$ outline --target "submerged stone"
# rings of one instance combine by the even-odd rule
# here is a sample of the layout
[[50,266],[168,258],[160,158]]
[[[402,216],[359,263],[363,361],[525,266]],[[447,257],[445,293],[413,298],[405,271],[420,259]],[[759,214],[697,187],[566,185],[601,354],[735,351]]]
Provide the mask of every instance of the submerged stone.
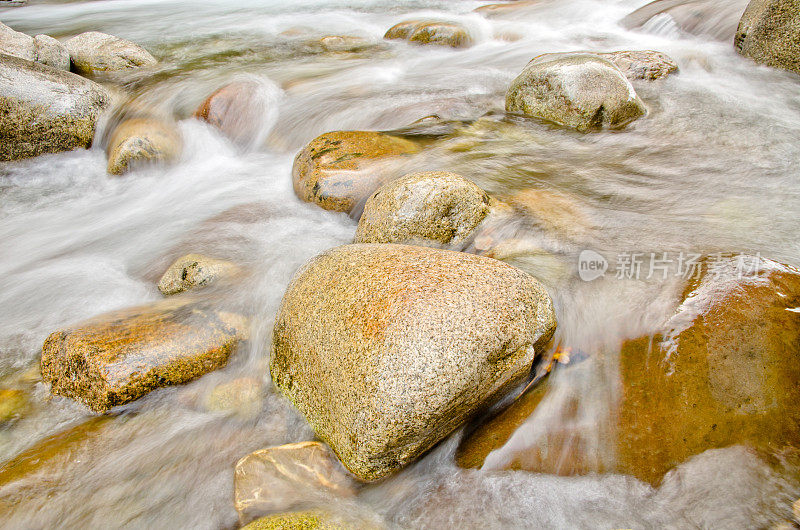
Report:
[[294,190],[297,196],[304,201],[314,203],[327,210],[349,212],[366,200],[389,176],[382,169],[370,164],[387,158],[417,152],[416,144],[408,140],[378,132],[368,131],[333,131],[319,136],[303,148],[295,159],[292,171]]
[[103,87],[79,76],[22,59],[0,53],[0,161],[8,161],[91,146],[98,119],[110,102],[110,95]]
[[621,51],[602,53],[598,53],[599,56],[607,59],[620,69],[629,80],[646,80],[650,81],[660,79],[678,71],[678,66],[676,62],[667,55],[661,52],[650,50],[636,50],[634,51]]
[[249,80],[232,82],[220,88],[207,97],[194,113],[194,117],[206,122],[216,128],[234,143],[242,147],[255,147],[263,139],[265,128],[264,124],[270,111],[269,107],[271,103],[266,92],[266,87],[261,83]]
[[297,406],[321,438],[329,444],[346,467],[362,480],[373,481],[403,468],[448,435],[474,413],[502,395],[529,373],[533,359],[557,327],[552,303],[546,291],[533,277],[497,260],[457,252],[394,244],[355,244],[336,248],[311,260],[295,276],[285,294],[275,323],[270,371],[277,388]]
[[25,391],[18,389],[13,389],[8,388],[4,389],[0,389],[0,425],[18,418],[23,415],[28,408],[29,404],[29,400]]
[[41,364],[43,381],[51,383],[53,393],[78,400],[97,412],[132,401],[159,387],[185,383],[223,366],[239,341],[247,336],[247,322],[242,316],[217,310],[207,302],[185,298],[177,298],[104,314],[51,334],[44,343]]
[[547,54],[534,58],[511,84],[506,94],[506,111],[544,119],[584,131],[602,128],[619,129],[647,113],[646,108],[625,76],[613,63],[595,54],[579,53]]

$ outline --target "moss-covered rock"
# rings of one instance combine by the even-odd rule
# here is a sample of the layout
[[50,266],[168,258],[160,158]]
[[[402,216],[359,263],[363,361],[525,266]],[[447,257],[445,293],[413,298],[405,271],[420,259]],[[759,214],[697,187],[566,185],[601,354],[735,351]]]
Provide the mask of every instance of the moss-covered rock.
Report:
[[800,0],[752,0],[748,5],[739,23],[734,42],[737,49],[741,54],[759,63],[778,68],[789,70],[800,74]]
[[541,118],[584,131],[602,128],[618,129],[646,114],[646,108],[625,76],[613,63],[594,54],[574,53],[570,54],[546,54],[534,58],[511,84],[506,94],[506,110],[528,116]]
[[50,334],[44,343],[41,364],[43,381],[51,383],[52,393],[79,400],[98,413],[134,400],[159,387],[184,383],[223,366],[241,338],[247,337],[247,320],[240,315],[217,310],[207,302],[186,298],[173,298],[152,304],[108,313]]
[[417,145],[411,141],[378,132],[368,131],[333,131],[319,136],[303,148],[296,156],[292,171],[294,190],[297,196],[307,202],[314,203],[325,209],[336,211],[349,212],[357,205],[361,205],[377,188],[392,177],[371,163],[392,157],[417,152]]
[[320,438],[328,443],[349,470],[364,481],[376,480],[404,467],[453,431],[476,411],[498,397],[529,373],[535,355],[552,334],[556,325],[552,302],[543,287],[529,275],[497,260],[458,252],[394,244],[357,244],[339,247],[314,258],[298,272],[288,288],[275,323],[270,370],[275,385],[301,410]]
[[664,53],[652,50],[636,50],[634,51],[619,51],[603,53],[599,53],[598,55],[609,60],[622,71],[625,76],[631,80],[646,80],[650,81],[662,78],[678,71],[678,65],[674,60]]
[[355,243],[404,243],[431,246],[451,245],[463,242],[484,219],[490,211],[490,197],[486,192],[465,177],[449,172],[422,172],[410,174],[386,184],[377,190],[367,201],[355,237]]
[[110,95],[103,87],[79,76],[18,58],[0,53],[0,162],[81,148],[88,148],[92,143],[97,121],[110,102]]
[[106,151],[107,157],[107,172],[113,175],[121,175],[144,165],[155,164],[167,164],[175,162],[180,156],[183,146],[181,134],[174,123],[152,118],[134,118],[124,121],[118,125],[112,134]]
[[229,261],[212,258],[198,254],[187,254],[173,262],[158,282],[158,289],[165,296],[172,295],[192,289],[208,285],[221,278],[233,276],[240,272],[240,268],[235,264]]
[[78,35],[67,40],[65,45],[69,53],[74,71],[83,75],[94,75],[140,67],[156,65],[157,61],[148,51],[133,42],[111,35],[99,32],[89,31]]
[[358,486],[352,476],[344,470],[334,455],[327,446],[319,442],[308,441],[263,449],[243,457],[236,465],[234,476],[235,506],[243,524],[263,515],[285,511],[301,506],[329,501],[331,496],[349,498],[355,496]]
[[465,48],[473,45],[473,40],[466,28],[459,24],[450,22],[418,20],[411,20],[396,24],[385,33],[384,38],[391,40],[407,40],[416,44],[430,44],[460,48]]
[[[699,278],[690,279],[675,314],[657,334],[624,342],[619,358],[620,398],[611,407],[608,417],[600,420],[591,445],[579,443],[587,439],[576,422],[555,422],[545,435],[506,454],[507,467],[548,473],[573,474],[608,471],[629,474],[656,485],[671,468],[706,450],[742,444],[757,450],[772,463],[791,463],[790,470],[796,470],[800,445],[800,414],[795,405],[800,398],[800,312],[800,271],[763,259],[757,274],[747,274],[754,265],[754,258],[731,258],[703,262]],[[546,394],[547,383],[480,428],[460,446],[457,459],[461,466],[479,467],[489,452],[504,445],[516,428],[526,420]]]

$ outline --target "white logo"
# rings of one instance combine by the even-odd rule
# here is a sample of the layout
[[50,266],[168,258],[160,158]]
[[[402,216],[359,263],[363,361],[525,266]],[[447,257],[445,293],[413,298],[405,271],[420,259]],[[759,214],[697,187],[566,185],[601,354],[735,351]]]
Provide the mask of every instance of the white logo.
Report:
[[600,254],[592,250],[584,250],[579,254],[578,267],[578,272],[581,279],[588,282],[603,276],[608,268],[608,261]]

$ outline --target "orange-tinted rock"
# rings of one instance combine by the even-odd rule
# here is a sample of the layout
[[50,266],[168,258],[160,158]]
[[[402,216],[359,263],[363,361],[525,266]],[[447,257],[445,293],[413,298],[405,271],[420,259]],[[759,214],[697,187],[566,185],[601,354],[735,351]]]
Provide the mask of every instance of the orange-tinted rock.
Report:
[[268,102],[261,85],[254,81],[237,81],[226,85],[212,93],[198,108],[194,113],[195,117],[208,123],[215,127],[236,144],[242,146],[250,146],[261,136],[264,129],[264,122],[266,118]]
[[187,382],[224,365],[240,339],[246,337],[246,320],[239,315],[217,310],[206,302],[185,298],[174,298],[147,305],[108,313],[51,334],[44,343],[41,363],[43,380],[52,384],[52,393],[79,400],[95,411],[102,411],[134,400],[159,387]]
[[396,156],[415,152],[418,148],[412,141],[374,131],[336,131],[323,134],[311,141],[296,157],[292,171],[294,190],[298,197],[307,202],[312,202],[327,210],[350,212],[356,205],[361,204],[382,184],[394,175],[370,163]]

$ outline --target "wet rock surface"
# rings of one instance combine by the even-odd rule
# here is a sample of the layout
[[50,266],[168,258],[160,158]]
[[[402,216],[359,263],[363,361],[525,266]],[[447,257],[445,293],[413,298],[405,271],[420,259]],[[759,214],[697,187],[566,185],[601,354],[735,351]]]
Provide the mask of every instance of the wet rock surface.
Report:
[[235,503],[242,525],[256,518],[269,514],[288,511],[300,507],[328,503],[339,498],[354,497],[359,486],[351,475],[342,467],[330,449],[322,443],[309,441],[262,449],[244,457],[237,463],[234,475]]
[[785,1],[773,0],[752,0],[748,5],[740,21],[736,32],[735,41],[736,48],[743,56],[748,57],[761,64],[788,70],[800,74],[800,3],[796,0]]
[[140,167],[155,164],[167,164],[175,162],[180,156],[183,148],[181,135],[175,124],[167,121],[151,118],[134,118],[122,122],[116,128],[110,138],[107,150],[107,172],[113,175],[121,175]]
[[622,71],[629,80],[648,80],[650,81],[663,78],[678,71],[678,66],[676,62],[667,55],[661,52],[650,50],[636,50],[634,51],[620,51],[604,53],[599,53],[598,55],[609,60]]
[[413,20],[398,23],[387,31],[383,38],[390,40],[407,40],[413,43],[422,45],[429,44],[459,48],[465,48],[473,45],[473,40],[466,28],[456,23],[437,21]]
[[188,254],[177,259],[167,270],[158,282],[158,289],[165,296],[175,294],[208,285],[222,278],[228,278],[242,271],[237,265],[229,261],[217,259],[198,254]]
[[381,187],[367,201],[358,226],[354,243],[401,243],[434,246],[457,244],[463,242],[488,214],[490,209],[490,198],[487,193],[468,179],[457,174],[448,172],[420,172],[404,176]]
[[551,300],[542,286],[532,277],[501,262],[488,258],[441,250],[392,244],[362,244],[339,247],[311,260],[296,274],[285,295],[275,325],[270,371],[276,386],[301,410],[320,438],[328,443],[347,468],[362,480],[376,480],[404,467],[442,439],[483,406],[492,401],[528,374],[537,350],[552,336],[556,323]]
[[506,111],[543,119],[583,131],[605,128],[618,129],[646,114],[646,108],[625,75],[611,62],[593,54],[573,53],[569,54],[546,54],[534,58],[511,84],[506,95]]
[[227,137],[242,148],[254,147],[264,140],[263,135],[264,127],[263,122],[267,121],[270,101],[265,92],[266,88],[260,82],[247,80],[232,82],[220,88],[211,94],[195,111],[194,117],[204,121],[215,127]]
[[95,75],[135,68],[155,65],[158,61],[146,50],[133,42],[111,35],[94,31],[89,31],[68,39],[65,44],[70,56],[73,70],[83,75]]
[[53,333],[44,342],[41,365],[43,381],[50,383],[52,393],[78,400],[97,412],[132,401],[159,387],[185,383],[224,365],[240,340],[247,336],[247,320],[240,315],[218,310],[206,302],[185,298],[175,298],[143,306],[108,313]]
[[46,35],[38,35],[31,37],[23,33],[14,30],[0,22],[0,52],[69,72],[70,66],[70,59],[66,48],[57,40]]
[[296,195],[302,200],[316,204],[327,210],[350,212],[357,206],[362,204],[378,187],[392,176],[383,169],[369,163],[416,152],[418,148],[415,143],[398,137],[371,131],[335,131],[320,135],[303,148],[296,156],[292,170],[293,185]]
[[710,37],[723,41],[728,41],[734,38],[738,22],[749,0],[732,0],[724,2],[718,2],[714,0],[655,0],[631,13],[622,20],[621,24],[627,28],[639,28],[673,26],[688,34]]

